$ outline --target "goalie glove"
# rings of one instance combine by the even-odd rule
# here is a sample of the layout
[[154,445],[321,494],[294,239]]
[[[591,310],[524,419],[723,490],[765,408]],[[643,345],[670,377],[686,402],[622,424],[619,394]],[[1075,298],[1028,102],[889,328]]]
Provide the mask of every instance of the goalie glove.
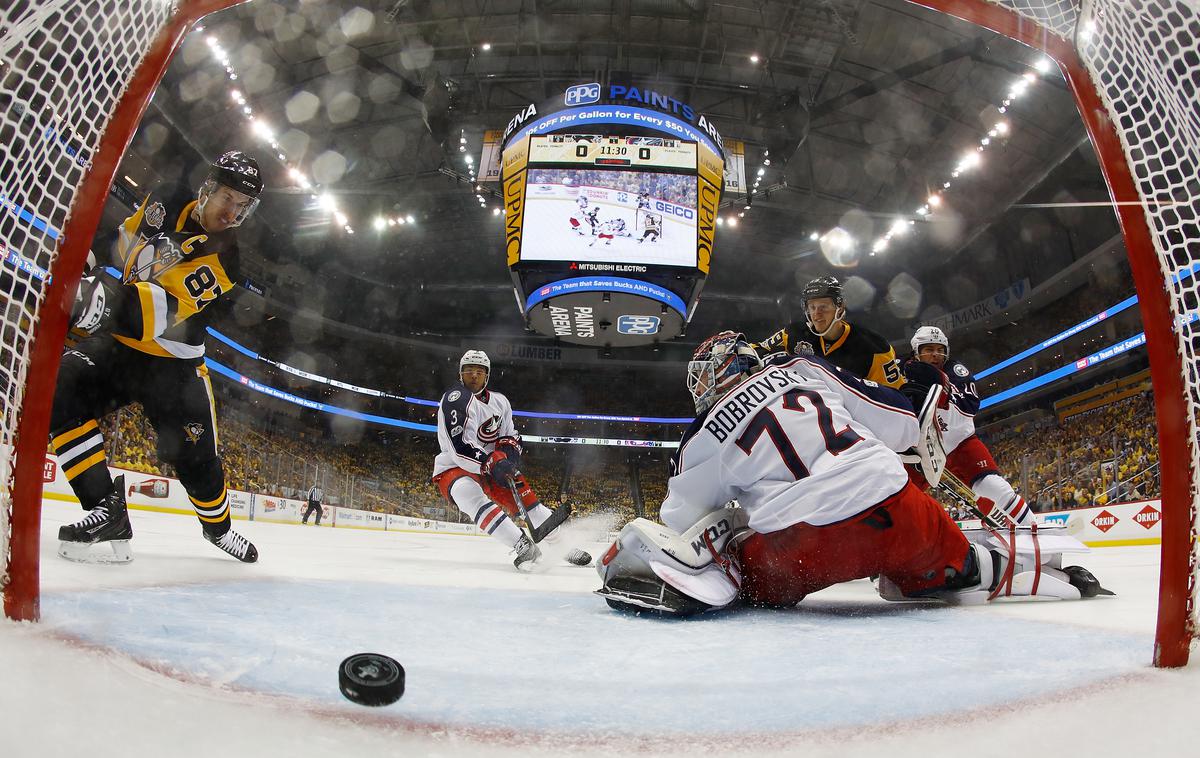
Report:
[[112,323],[119,295],[119,284],[103,271],[98,271],[81,279],[71,314],[71,327],[91,335],[107,329]]

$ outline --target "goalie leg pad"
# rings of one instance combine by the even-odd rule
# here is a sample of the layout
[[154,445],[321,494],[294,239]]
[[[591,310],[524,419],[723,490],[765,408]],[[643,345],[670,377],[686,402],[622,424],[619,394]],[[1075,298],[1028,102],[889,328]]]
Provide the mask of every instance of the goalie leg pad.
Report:
[[682,535],[664,526],[645,519],[636,519],[624,527],[613,545],[596,566],[603,585],[597,592],[613,607],[624,610],[651,610],[674,615],[688,615],[729,606],[737,597],[740,586],[740,571],[729,553],[741,534],[747,533],[745,512],[735,506],[728,506],[707,516]]

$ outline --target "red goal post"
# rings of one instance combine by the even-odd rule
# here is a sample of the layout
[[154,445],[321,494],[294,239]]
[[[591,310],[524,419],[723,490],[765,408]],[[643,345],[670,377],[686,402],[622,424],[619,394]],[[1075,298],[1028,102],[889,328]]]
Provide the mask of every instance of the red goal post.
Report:
[[236,5],[245,0],[16,0],[6,3],[0,31],[0,216],[0,392],[4,393],[4,414],[0,429],[0,580],[6,617],[33,621],[39,617],[39,530],[43,468],[46,458],[50,408],[71,303],[115,172],[148,103],[186,32],[207,14]]
[[[3,585],[5,613],[14,618],[36,619],[41,482],[51,397],[66,325],[67,293],[73,293],[114,172],[150,96],[184,33],[204,14],[237,4],[240,0],[183,1],[174,16],[163,0],[18,0],[6,14],[0,51],[0,97],[13,97],[32,87],[52,122],[25,129],[11,107],[0,119],[3,149],[0,194],[0,240],[8,278],[0,353],[0,384],[6,394],[0,441],[0,554],[6,557]],[[1179,0],[913,0],[917,4],[967,20],[1040,50],[1058,63],[1074,96],[1106,178],[1126,242],[1147,337],[1160,441],[1163,543],[1155,666],[1184,666],[1196,629],[1197,474],[1200,470],[1196,415],[1200,402],[1200,340],[1197,331],[1200,249],[1200,154],[1198,116],[1200,13]],[[56,124],[90,152],[90,165],[66,169],[42,128]],[[44,223],[37,230],[15,210],[22,207]],[[101,59],[110,63],[100,75],[93,70]],[[53,272],[49,284],[37,271]]]

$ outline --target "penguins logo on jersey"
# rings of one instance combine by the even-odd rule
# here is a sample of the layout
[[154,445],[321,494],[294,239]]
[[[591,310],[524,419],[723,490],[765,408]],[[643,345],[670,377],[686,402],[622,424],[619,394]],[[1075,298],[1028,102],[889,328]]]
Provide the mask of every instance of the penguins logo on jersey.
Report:
[[499,416],[492,416],[489,420],[480,427],[478,434],[480,441],[486,443],[493,443],[499,439],[500,433],[500,424],[501,420]]
[[203,424],[194,422],[184,425],[184,431],[188,442],[194,444],[198,443],[204,434],[205,428]]

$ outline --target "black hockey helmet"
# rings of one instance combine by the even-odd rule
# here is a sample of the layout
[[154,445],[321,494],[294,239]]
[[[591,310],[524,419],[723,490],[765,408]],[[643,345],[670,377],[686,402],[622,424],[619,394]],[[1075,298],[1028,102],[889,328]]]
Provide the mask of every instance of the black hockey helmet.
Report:
[[836,306],[844,307],[844,302],[841,283],[834,276],[822,276],[809,281],[802,290],[802,300],[806,303],[811,299],[826,297],[832,298]]
[[210,167],[207,178],[244,194],[252,198],[257,198],[264,186],[257,160],[241,151],[233,150],[222,154]]

